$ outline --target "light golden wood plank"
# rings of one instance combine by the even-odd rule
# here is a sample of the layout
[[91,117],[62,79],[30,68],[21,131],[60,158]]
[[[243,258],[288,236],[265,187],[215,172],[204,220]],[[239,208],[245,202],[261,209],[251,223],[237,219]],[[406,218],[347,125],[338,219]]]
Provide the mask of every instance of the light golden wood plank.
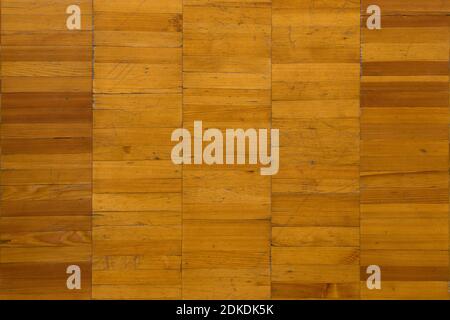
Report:
[[[183,299],[212,299],[216,298],[239,299],[270,299],[270,178],[261,176],[257,165],[236,166],[195,166],[183,165]],[[195,120],[203,121],[203,127],[224,129],[229,128],[270,128],[271,116],[271,43],[271,16],[270,1],[185,1],[183,9],[183,74],[183,125],[191,131]]]
[[281,166],[279,174],[274,176],[272,184],[272,299],[338,299],[359,298],[359,107],[359,78],[360,74],[359,55],[359,1],[345,1],[335,0],[326,2],[273,0],[272,54],[273,58],[272,74],[273,126],[281,130],[280,149]]
[[94,179],[93,202],[94,213],[93,226],[93,299],[181,299],[181,215],[182,191],[181,168],[174,165],[170,159],[170,135],[175,128],[181,127],[182,107],[181,87],[182,83],[181,14],[182,0],[149,1],[102,1],[95,1],[94,12],[96,45],[95,49],[94,82],[95,101],[94,120]]

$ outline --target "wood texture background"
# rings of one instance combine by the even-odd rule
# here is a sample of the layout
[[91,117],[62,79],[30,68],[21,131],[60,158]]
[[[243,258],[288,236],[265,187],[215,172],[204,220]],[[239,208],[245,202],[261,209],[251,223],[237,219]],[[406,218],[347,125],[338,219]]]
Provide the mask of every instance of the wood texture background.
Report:
[[[1,1],[2,65],[1,187],[0,248],[0,298],[89,298],[91,294],[91,259],[92,135],[92,46],[91,1],[80,2],[83,12],[83,30],[75,33],[65,29],[66,9],[71,2],[46,0],[33,1]],[[72,264],[79,265],[83,271],[82,290],[70,291],[66,288],[66,267]]]
[[[383,1],[379,4],[384,7],[383,29],[374,34],[362,28],[361,135],[361,267],[363,271],[367,265],[378,264],[384,271],[384,290],[371,292],[362,286],[361,298],[447,298],[448,260],[448,155],[449,81],[449,15],[450,3],[428,2],[425,7],[414,3],[404,6],[397,2]],[[363,8],[370,3],[363,0]]]
[[181,298],[181,218],[182,188],[181,167],[173,165],[170,158],[171,144],[170,137],[173,130],[182,126],[182,36],[181,1],[102,0],[94,2],[95,41],[94,86],[94,148],[93,249],[93,298],[104,299],[138,299],[142,298],[169,299]]
[[[449,109],[450,1],[437,0],[226,0],[1,0],[1,18],[0,299],[393,299],[448,298],[449,256]],[[257,165],[175,166],[170,159],[172,130],[182,127],[192,130],[194,120],[203,120],[203,128],[280,128],[280,172],[274,176],[261,176]],[[82,31],[66,30],[66,7],[77,3],[82,8]],[[82,267],[82,290],[66,290],[66,267],[74,264]],[[382,30],[366,29],[366,8],[373,3],[382,8]],[[382,290],[368,290],[366,268],[374,263],[382,268]]]

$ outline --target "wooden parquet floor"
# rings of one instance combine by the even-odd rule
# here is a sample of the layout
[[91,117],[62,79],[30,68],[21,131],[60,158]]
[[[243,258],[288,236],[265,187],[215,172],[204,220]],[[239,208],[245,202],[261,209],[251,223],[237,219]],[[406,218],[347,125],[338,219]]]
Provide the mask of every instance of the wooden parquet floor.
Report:
[[[0,299],[449,299],[449,112],[450,0],[1,0],[0,249]],[[173,164],[171,134],[180,127],[194,133],[196,121],[202,121],[203,129],[279,129],[279,171],[273,175],[261,175],[260,164]],[[74,265],[81,269],[81,289],[67,288],[67,267]],[[372,5],[381,7],[381,29],[369,30],[367,8]],[[80,29],[69,30],[67,8],[73,4],[81,8]],[[381,269],[381,289],[368,289],[368,268],[375,265]]]

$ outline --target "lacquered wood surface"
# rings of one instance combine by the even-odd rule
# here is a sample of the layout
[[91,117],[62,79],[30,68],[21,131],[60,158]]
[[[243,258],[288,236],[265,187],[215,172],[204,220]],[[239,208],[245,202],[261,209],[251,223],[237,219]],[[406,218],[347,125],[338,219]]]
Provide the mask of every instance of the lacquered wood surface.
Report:
[[[449,110],[450,2],[438,0],[327,0],[1,0],[1,28],[0,299],[449,299]],[[274,176],[261,176],[260,165],[175,165],[171,159],[173,131],[179,127],[194,131],[194,121],[202,121],[204,129],[280,129],[280,171]],[[82,290],[67,290],[67,266],[81,267]],[[67,6],[81,7],[81,30],[66,29]],[[381,30],[369,30],[366,26],[369,5],[381,7]],[[368,266],[381,266],[381,290],[367,289]]]

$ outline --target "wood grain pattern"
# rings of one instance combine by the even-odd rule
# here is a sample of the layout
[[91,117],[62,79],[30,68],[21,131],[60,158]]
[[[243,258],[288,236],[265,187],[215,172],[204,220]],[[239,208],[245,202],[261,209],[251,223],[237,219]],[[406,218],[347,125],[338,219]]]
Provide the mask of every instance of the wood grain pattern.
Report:
[[359,149],[359,1],[329,1],[317,4],[313,1],[289,1],[275,0],[273,6],[273,72],[272,91],[274,126],[281,129],[280,154],[282,161],[279,175],[273,176],[272,201],[273,221],[272,234],[272,297],[279,299],[324,298],[359,298],[359,179],[358,175]]
[[93,283],[93,299],[181,299],[181,167],[174,166],[170,159],[171,142],[170,137],[172,130],[181,126],[182,95],[181,52],[182,0],[154,1],[126,1],[96,0],[94,8],[95,40],[94,90],[95,94],[94,123],[94,156]]
[[[85,0],[0,0],[0,299],[448,299],[450,232],[449,214],[450,2],[439,0]],[[280,129],[280,170],[276,176],[260,176],[260,165],[174,165],[171,159],[173,129],[184,127],[192,132],[194,121],[203,120],[203,129]],[[78,4],[82,11],[82,30],[66,30],[67,5]],[[82,268],[82,290],[66,289],[66,267],[73,264]],[[382,12],[382,30],[367,30],[367,6],[379,5]],[[366,285],[368,265],[381,266],[382,290],[369,290]]]
[[[0,299],[91,299],[91,242],[92,94],[92,46],[91,5],[91,1],[1,0],[2,14],[2,100],[1,157],[0,276]],[[81,31],[65,31],[66,7],[74,3],[79,4],[84,12]],[[82,290],[70,291],[66,287],[66,269],[70,264],[82,267]],[[73,35],[87,40],[83,42],[66,43]]]
[[[383,16],[383,30],[372,31],[362,28],[362,82],[361,103],[362,109],[361,126],[362,130],[361,143],[361,297],[365,299],[379,298],[388,299],[446,299],[448,278],[448,160],[448,119],[449,105],[448,60],[449,42],[447,9],[436,1],[420,7],[412,3],[395,1],[389,4],[382,3],[390,16]],[[365,283],[367,265],[378,264],[383,270],[383,290],[367,290]]]
[[[261,177],[258,167],[237,165],[193,166],[184,165],[183,170],[183,298],[204,299],[266,299],[270,297],[270,177]],[[183,125],[192,132],[194,120],[202,120],[204,128],[219,128],[223,131],[227,128],[271,128],[271,1],[237,1],[228,3],[221,1],[205,1],[185,0],[184,4],[183,45],[183,76],[184,86]]]

